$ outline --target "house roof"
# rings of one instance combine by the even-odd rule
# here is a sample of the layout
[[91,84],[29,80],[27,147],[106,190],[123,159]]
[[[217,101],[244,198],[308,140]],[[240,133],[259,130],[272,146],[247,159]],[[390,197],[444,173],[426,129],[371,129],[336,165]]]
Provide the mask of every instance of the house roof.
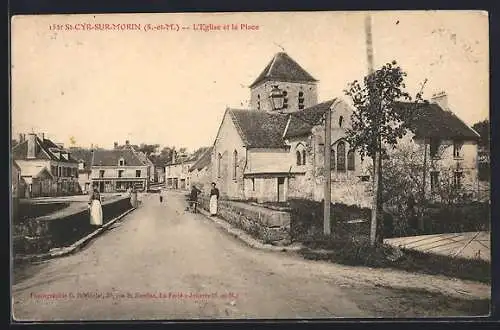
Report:
[[288,121],[288,115],[254,110],[228,109],[230,116],[244,143],[247,148],[283,148],[288,147],[283,140],[283,133]]
[[70,148],[72,157],[79,162],[81,159],[84,163],[84,171],[89,171],[91,170],[92,160],[92,150],[80,148]]
[[201,170],[209,165],[211,161],[211,153],[213,149],[213,147],[209,147],[204,150],[204,152],[198,159],[191,167],[189,171],[197,170]]
[[315,79],[287,54],[284,52],[279,52],[272,59],[261,73],[256,79],[250,86],[250,88],[264,81],[268,80],[272,80],[292,82],[315,82],[319,81]]
[[145,165],[139,157],[136,152],[130,149],[116,149],[114,150],[95,150],[93,154],[92,166],[118,166],[119,160],[123,158],[126,166],[143,166]]
[[451,111],[447,111],[441,108],[438,104],[432,103],[422,103],[415,107],[415,103],[405,102],[399,102],[395,105],[400,109],[407,111],[414,111],[413,117],[409,123],[410,129],[414,132],[417,137],[433,137],[445,139],[470,139],[475,140],[479,138],[479,135],[467,125]]
[[21,176],[23,177],[27,177],[38,178],[43,174],[44,174],[53,178],[53,176],[47,168],[46,166],[42,165],[37,165],[30,162],[26,163],[22,163],[18,166],[21,168]]
[[[35,159],[51,160],[70,163],[75,163],[77,162],[71,154],[71,150],[68,159],[58,156],[58,152],[68,153],[68,150],[61,148],[54,143],[50,140],[44,138],[43,140],[36,136],[35,141]],[[28,139],[15,146],[12,150],[12,157],[16,160],[27,160],[28,143]]]
[[290,114],[290,122],[287,129],[285,133],[285,138],[296,137],[305,135],[310,133],[313,126],[320,123],[323,117],[324,113],[330,109],[335,100],[336,99],[331,99],[333,100],[326,101],[305,109]]

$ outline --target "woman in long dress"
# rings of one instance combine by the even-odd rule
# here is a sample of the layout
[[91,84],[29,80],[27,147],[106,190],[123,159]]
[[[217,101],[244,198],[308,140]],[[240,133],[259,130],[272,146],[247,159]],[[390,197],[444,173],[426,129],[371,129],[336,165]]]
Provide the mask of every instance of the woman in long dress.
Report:
[[213,216],[217,215],[218,202],[219,196],[219,191],[217,187],[216,189],[216,185],[215,182],[212,182],[212,188],[210,194],[210,215]]
[[92,193],[89,201],[90,213],[90,221],[91,225],[93,225],[101,227],[103,223],[103,216],[102,209],[101,198],[100,194],[97,189],[94,189]]

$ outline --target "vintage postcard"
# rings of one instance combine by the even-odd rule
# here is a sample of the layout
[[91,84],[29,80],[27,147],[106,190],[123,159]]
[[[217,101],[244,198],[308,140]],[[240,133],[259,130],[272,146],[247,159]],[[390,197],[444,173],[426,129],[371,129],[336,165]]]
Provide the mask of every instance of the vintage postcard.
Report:
[[271,319],[454,317],[489,316],[491,291],[490,252],[489,24],[487,11],[396,11],[336,12],[312,12],[24,15],[11,17],[11,169],[12,321]]

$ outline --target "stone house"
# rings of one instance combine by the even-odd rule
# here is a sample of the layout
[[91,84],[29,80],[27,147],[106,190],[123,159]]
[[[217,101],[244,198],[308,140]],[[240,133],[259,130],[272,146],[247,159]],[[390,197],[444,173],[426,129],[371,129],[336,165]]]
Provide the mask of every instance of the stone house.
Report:
[[[41,169],[45,167],[50,175],[45,178],[47,180],[52,177],[50,187],[46,187],[48,183],[44,183],[43,188],[39,192],[49,196],[54,196],[76,194],[80,192],[80,187],[78,183],[78,163],[73,157],[70,150],[64,149],[63,145],[54,143],[43,134],[29,133],[31,134],[20,134],[19,144],[12,148],[12,157],[20,167],[22,177],[29,178],[33,175],[46,175],[41,172],[34,173],[37,169]],[[26,182],[27,191],[38,190],[38,186],[34,188],[29,185],[34,183]],[[36,181],[41,181],[38,177]]]
[[29,163],[23,163],[20,165],[21,171],[21,176],[22,182],[24,182],[26,186],[24,190],[24,198],[45,197],[52,195],[52,189],[55,178],[46,167],[47,166]]
[[[325,128],[323,123],[324,113],[331,111],[331,141],[329,141],[331,156],[332,202],[371,207],[371,192],[370,159],[362,160],[359,154],[351,148],[345,138],[353,109],[344,100],[337,98],[317,103],[317,81],[285,53],[278,53],[250,87],[251,109],[226,109],[212,149],[212,181],[216,182],[223,197],[232,200],[249,200],[283,202],[291,198],[302,198],[320,201],[324,198],[324,168]],[[442,140],[461,141],[462,165],[468,168],[463,174],[473,178],[477,149],[474,141],[476,133],[450,112],[444,110],[436,103],[423,106],[411,126],[417,131],[415,144],[422,143],[419,137],[441,136]],[[274,111],[269,96],[273,87],[283,91],[284,100],[282,109]],[[430,135],[430,130],[421,130],[427,127],[450,127],[447,131],[440,129]],[[442,159],[459,159],[447,153]]]
[[174,189],[189,190],[191,184],[190,179],[190,175],[189,170],[196,160],[191,157],[181,157],[172,161],[165,166],[165,173],[167,188]]
[[154,161],[154,182],[161,183],[165,183],[165,166],[163,162]]
[[125,192],[129,186],[133,186],[140,191],[144,191],[148,189],[149,178],[148,175],[148,167],[137,154],[133,149],[100,150],[93,150],[91,164],[91,176],[92,187],[98,188],[100,192]]
[[415,108],[414,104],[399,102],[397,106],[406,108],[414,107],[415,114],[410,126],[413,131],[400,141],[400,145],[410,139],[422,156],[426,173],[422,173],[425,178],[422,188],[428,197],[433,198],[438,192],[445,179],[448,185],[467,194],[477,194],[479,179],[478,170],[479,160],[478,148],[479,134],[457,117],[449,107],[446,94],[442,92],[434,95],[429,103],[422,104]]
[[203,191],[208,192],[211,187],[210,185],[211,181],[211,167],[212,147],[208,147],[203,153],[190,168],[189,171],[190,179],[192,184],[196,184],[199,189]]

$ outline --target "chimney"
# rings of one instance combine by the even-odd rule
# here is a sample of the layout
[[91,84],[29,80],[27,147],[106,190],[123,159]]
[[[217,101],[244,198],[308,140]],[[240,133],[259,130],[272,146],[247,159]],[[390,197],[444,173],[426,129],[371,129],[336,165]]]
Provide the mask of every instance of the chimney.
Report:
[[114,142],[114,149],[118,149],[118,142]]
[[175,164],[176,160],[176,152],[174,149],[172,152],[172,164]]
[[28,159],[32,159],[36,158],[36,134],[32,133],[31,133],[29,134],[28,135],[28,140],[27,157]]
[[39,139],[43,141],[45,136],[44,137],[44,133],[38,133],[37,135]]
[[20,133],[22,134],[19,134],[19,143],[25,142],[24,141],[24,134]]
[[447,94],[443,91],[433,94],[432,99],[431,97],[431,102],[436,104],[440,106],[443,110],[448,111],[450,111],[448,105],[448,101]]
[[125,141],[126,146],[129,146],[130,145],[130,141],[128,140]]

